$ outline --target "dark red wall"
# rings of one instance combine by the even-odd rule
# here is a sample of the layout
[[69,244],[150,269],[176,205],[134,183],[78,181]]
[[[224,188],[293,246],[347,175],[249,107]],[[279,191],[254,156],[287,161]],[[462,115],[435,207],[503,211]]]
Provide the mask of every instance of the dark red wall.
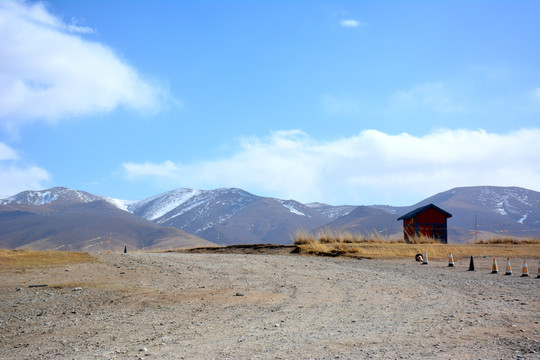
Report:
[[425,211],[417,215],[416,217],[419,224],[445,224],[446,222],[446,215],[433,208],[430,208]]

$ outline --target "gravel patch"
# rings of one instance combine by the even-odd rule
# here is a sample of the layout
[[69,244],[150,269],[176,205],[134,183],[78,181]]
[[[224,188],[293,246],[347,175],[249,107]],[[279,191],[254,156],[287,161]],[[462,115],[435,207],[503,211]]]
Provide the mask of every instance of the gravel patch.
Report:
[[476,272],[467,271],[470,259],[457,260],[454,268],[447,267],[447,262],[430,260],[428,265],[421,265],[412,259],[390,260],[366,260],[285,255],[197,254],[173,253],[138,253],[134,254],[98,254],[100,262],[43,269],[29,269],[0,272],[0,359],[334,359],[540,359],[540,279],[536,279],[536,268],[527,279],[520,277],[521,269],[512,276],[491,273],[491,258],[475,258]]

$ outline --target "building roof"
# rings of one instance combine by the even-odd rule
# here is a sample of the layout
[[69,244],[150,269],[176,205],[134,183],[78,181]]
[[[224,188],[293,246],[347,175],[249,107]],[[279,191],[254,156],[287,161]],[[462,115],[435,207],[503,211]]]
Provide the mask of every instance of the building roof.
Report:
[[412,218],[419,214],[420,213],[425,211],[430,208],[433,208],[446,215],[447,218],[452,217],[452,215],[438,207],[433,204],[428,204],[430,205],[423,206],[416,209],[398,218],[397,221]]

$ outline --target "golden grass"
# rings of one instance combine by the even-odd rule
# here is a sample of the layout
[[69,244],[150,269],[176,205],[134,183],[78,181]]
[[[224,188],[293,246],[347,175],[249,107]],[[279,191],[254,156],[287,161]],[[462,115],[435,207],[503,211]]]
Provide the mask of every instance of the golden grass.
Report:
[[45,251],[19,250],[12,250],[0,249],[0,270],[9,269],[23,269],[62,265],[80,263],[94,262],[97,260],[87,253],[77,252]]
[[[348,244],[383,243],[406,243],[404,239],[388,239],[382,236],[378,231],[374,230],[371,234],[367,235],[360,233],[354,233],[344,230],[332,230],[328,228],[321,229],[315,234],[309,231],[302,229],[297,230],[294,235],[291,236],[295,245],[313,244],[316,243],[335,244],[339,243]],[[435,244],[440,242],[430,237],[423,236],[409,237],[409,243],[418,244]]]
[[499,237],[501,238],[497,238],[489,239],[479,240],[474,243],[478,244],[540,244],[540,240],[532,238],[526,238],[504,237]]
[[424,237],[410,238],[407,244],[403,239],[397,240],[387,240],[377,233],[367,236],[341,231],[332,231],[328,229],[323,229],[316,234],[303,230],[298,230],[292,238],[300,253],[324,256],[335,256],[377,258],[400,258],[413,257],[419,253],[423,254],[427,251],[429,258],[437,259],[446,259],[451,252],[454,257],[485,256],[535,258],[540,258],[540,242],[533,239],[505,239],[494,239],[475,244],[442,244],[435,239]]
[[430,259],[446,259],[450,253],[456,258],[474,256],[536,258],[540,258],[540,244],[458,244],[454,245],[440,244],[422,244],[388,243],[340,244],[323,244],[315,242],[314,244],[307,244],[297,245],[301,253],[326,256],[343,256],[373,258],[400,258],[413,257],[418,253],[423,254],[427,252]]
[[375,230],[369,236],[359,233],[354,233],[344,230],[332,230],[328,228],[324,229],[321,229],[315,234],[309,231],[302,229],[297,230],[294,235],[291,235],[293,241],[295,245],[312,244],[316,243],[331,244],[335,244],[339,243],[346,244],[373,243],[383,243],[387,240]]

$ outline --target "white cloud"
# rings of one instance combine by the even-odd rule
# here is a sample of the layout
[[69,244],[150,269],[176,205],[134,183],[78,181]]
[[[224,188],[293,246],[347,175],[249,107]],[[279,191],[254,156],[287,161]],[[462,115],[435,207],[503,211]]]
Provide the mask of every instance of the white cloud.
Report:
[[177,171],[178,171],[178,167],[174,163],[170,161],[166,161],[162,164],[146,163],[142,164],[130,163],[125,163],[124,167],[129,178],[135,178],[139,176],[147,176],[170,177],[174,177]]
[[7,127],[16,127],[22,122],[34,120],[43,120],[53,122],[70,117],[110,111],[119,106],[124,106],[137,110],[153,111],[158,110],[164,90],[142,79],[136,71],[122,60],[109,47],[82,38],[79,34],[94,32],[91,28],[78,25],[75,19],[68,25],[50,13],[42,3],[30,3],[8,0],[0,0],[0,32],[2,36],[0,43],[0,112],[0,125]]
[[35,166],[29,166],[23,163],[15,150],[8,146],[0,142],[0,198],[4,198],[25,190],[32,189],[42,189],[45,182],[50,180],[50,174],[45,170]]
[[157,182],[165,188],[182,187],[200,188],[239,187],[258,194],[302,201],[321,201],[335,204],[342,203],[357,204],[388,203],[394,205],[408,205],[434,194],[458,186],[489,185],[520,186],[540,191],[540,129],[528,129],[505,134],[495,134],[480,130],[442,130],[420,137],[404,133],[393,135],[373,130],[366,130],[355,136],[329,141],[317,141],[298,131],[273,133],[267,138],[251,138],[243,140],[234,154],[230,157],[193,164],[174,163],[169,161],[160,164],[148,163],[123,163],[123,169],[128,179],[144,179]]
[[16,151],[3,143],[0,143],[0,161],[7,160],[17,160],[18,158]]
[[340,20],[340,25],[343,27],[352,27],[354,28],[365,25],[363,23],[357,20],[351,19],[344,19]]

